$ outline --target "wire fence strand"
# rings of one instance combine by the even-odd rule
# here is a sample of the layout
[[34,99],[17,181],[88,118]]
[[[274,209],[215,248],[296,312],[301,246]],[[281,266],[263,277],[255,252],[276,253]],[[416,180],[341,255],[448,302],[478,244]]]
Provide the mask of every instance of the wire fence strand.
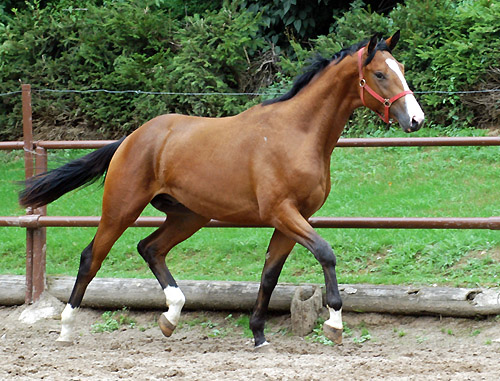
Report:
[[419,91],[414,91],[415,94],[447,94],[451,95],[456,94],[472,94],[485,93],[500,92],[500,89],[482,89],[484,90],[479,90],[459,91],[449,91],[439,90]]
[[[74,89],[48,89],[44,88],[40,89],[32,88],[31,91],[41,93],[72,93],[87,94],[96,93],[119,94],[155,95],[182,96],[263,96],[278,96],[285,93],[280,92],[274,93],[252,92],[180,92],[158,91],[132,90],[120,90],[98,89],[86,89],[82,90]],[[481,90],[456,91],[436,90],[432,90],[414,91],[415,94],[444,94],[448,95],[463,94],[476,94],[500,92],[500,89],[485,89]],[[21,94],[22,90],[0,93],[1,97],[19,94]]]
[[[160,95],[183,96],[210,96],[214,95],[231,96],[250,96],[273,95],[279,95],[283,93],[267,93],[245,92],[179,92],[157,91],[131,90],[120,90],[98,89],[88,89],[84,90],[68,89],[37,89],[32,88],[30,92],[47,93],[78,93],[82,94],[97,93],[120,94]],[[22,89],[17,91],[15,91],[4,93],[0,93],[0,96],[5,96],[22,93]]]

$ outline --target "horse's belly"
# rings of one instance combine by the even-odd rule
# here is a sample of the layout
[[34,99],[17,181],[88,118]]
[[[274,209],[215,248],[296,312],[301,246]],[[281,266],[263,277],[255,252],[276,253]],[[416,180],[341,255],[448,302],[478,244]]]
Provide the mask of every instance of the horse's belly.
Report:
[[237,223],[261,223],[260,219],[257,201],[251,192],[224,186],[220,187],[212,185],[207,187],[176,187],[169,192],[178,202],[190,210],[208,218]]

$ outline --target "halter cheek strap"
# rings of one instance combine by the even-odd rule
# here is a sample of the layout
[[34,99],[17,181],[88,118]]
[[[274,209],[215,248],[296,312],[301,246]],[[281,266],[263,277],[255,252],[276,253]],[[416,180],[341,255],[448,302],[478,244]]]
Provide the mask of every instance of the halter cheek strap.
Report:
[[384,98],[374,91],[367,83],[363,75],[362,66],[363,68],[362,57],[365,48],[363,46],[358,52],[358,65],[359,79],[360,93],[360,97],[364,106],[367,107],[364,98],[364,89],[373,97],[384,105],[384,115],[376,112],[379,116],[385,123],[389,123],[389,111],[392,104],[397,100],[402,97],[406,95],[413,94],[412,90],[406,90],[396,95],[391,98]]

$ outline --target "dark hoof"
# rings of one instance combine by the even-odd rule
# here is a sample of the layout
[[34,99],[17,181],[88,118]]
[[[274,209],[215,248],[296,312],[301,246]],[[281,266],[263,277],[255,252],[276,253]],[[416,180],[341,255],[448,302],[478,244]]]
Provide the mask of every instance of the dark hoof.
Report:
[[325,336],[336,344],[342,344],[342,334],[343,330],[341,329],[334,328],[328,325],[324,324],[323,327],[323,331]]
[[158,320],[158,324],[164,336],[169,337],[171,336],[176,327],[176,326],[171,323],[165,316],[163,313]]

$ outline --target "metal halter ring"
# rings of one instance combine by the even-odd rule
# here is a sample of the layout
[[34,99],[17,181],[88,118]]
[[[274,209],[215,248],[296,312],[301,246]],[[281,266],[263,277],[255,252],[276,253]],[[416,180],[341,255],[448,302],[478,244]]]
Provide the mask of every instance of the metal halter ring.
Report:
[[364,87],[366,85],[366,81],[364,78],[360,80],[359,85],[360,87]]
[[384,106],[389,107],[392,105],[391,101],[389,100],[391,99],[384,99]]

